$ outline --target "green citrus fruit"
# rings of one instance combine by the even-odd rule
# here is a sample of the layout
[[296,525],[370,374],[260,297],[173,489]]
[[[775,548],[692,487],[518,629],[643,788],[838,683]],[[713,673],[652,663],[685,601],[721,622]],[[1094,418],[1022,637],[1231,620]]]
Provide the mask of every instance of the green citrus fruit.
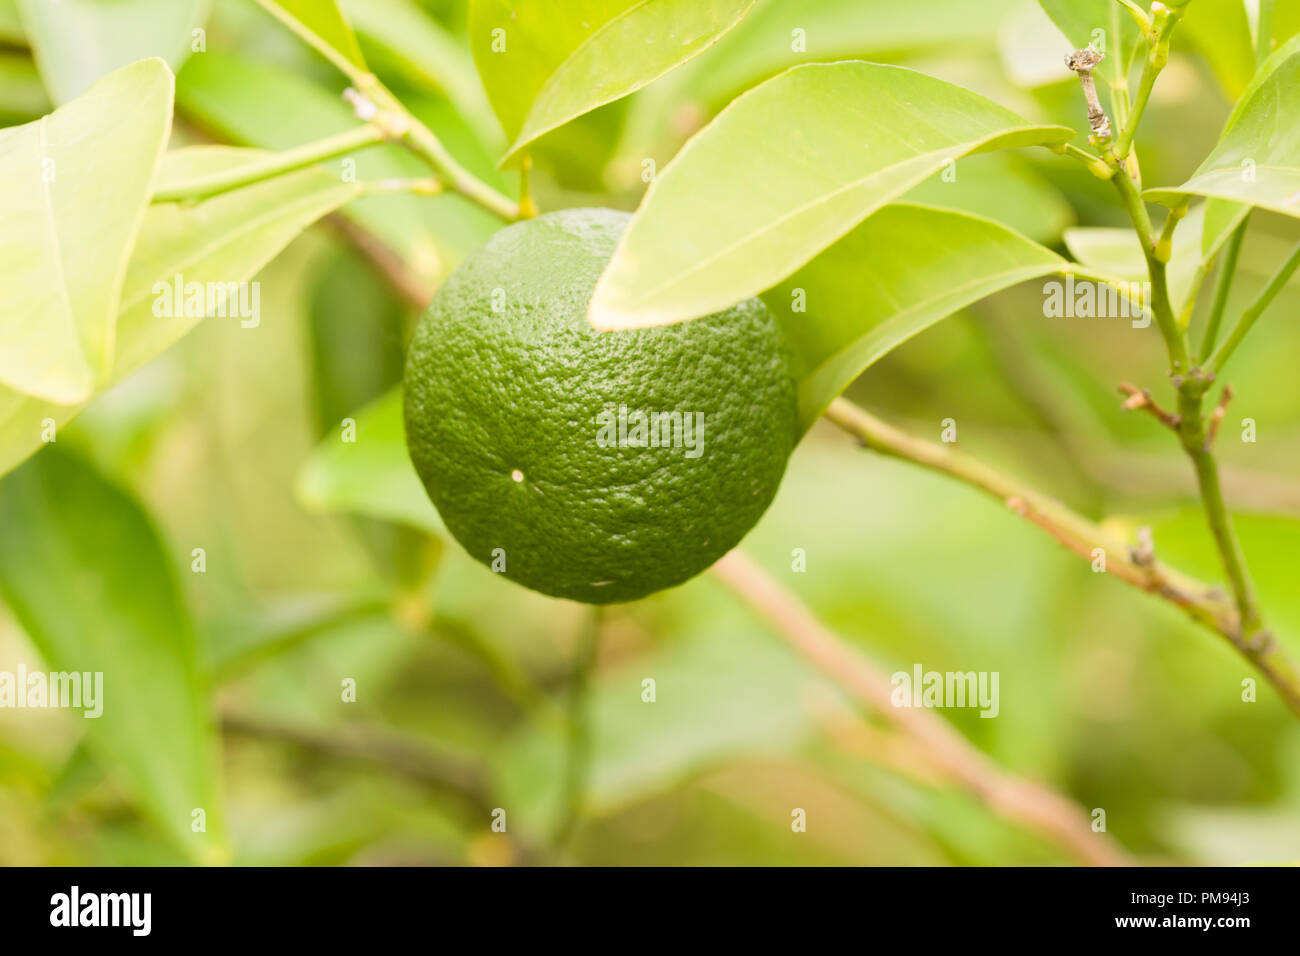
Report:
[[471,555],[519,584],[552,595],[593,603],[628,601],[684,581],[706,568],[739,542],[769,506],[797,438],[796,394],[782,337],[773,316],[758,298],[695,321],[643,330],[598,333],[585,316],[596,283],[630,217],[621,212],[588,208],[551,213],[504,228],[449,276],[420,322],[408,352],[405,376],[405,421],[411,458],[446,526]]

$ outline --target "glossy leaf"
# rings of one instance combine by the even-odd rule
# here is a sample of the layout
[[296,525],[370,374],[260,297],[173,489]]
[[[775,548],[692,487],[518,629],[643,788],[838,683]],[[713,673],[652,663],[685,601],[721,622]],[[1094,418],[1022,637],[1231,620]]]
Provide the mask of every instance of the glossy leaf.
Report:
[[798,66],[743,95],[691,140],[651,186],[596,289],[588,317],[601,329],[637,328],[694,318],[721,310],[784,279],[871,214],[962,156],[1001,148],[1067,142],[1075,134],[1066,127],[1036,125],[970,91],[909,69],[856,61]]
[[[248,280],[308,225],[360,194],[360,186],[340,182],[320,170],[305,170],[223,194],[195,204],[166,203],[150,206],[130,261],[122,291],[115,362],[106,385],[120,380],[176,342],[202,318],[194,315],[155,315],[156,283],[174,284],[178,275],[186,282],[240,282]],[[75,417],[86,404],[57,405],[7,389],[0,389],[0,475],[9,470],[48,441],[47,433]],[[221,147],[193,147],[166,155],[159,176],[162,181],[245,163],[246,151]]]
[[[217,746],[208,684],[202,669],[195,634],[175,573],[181,558],[170,552],[145,514],[131,498],[83,462],[63,452],[51,450],[0,483],[0,592],[51,671],[103,675],[99,717],[80,720],[104,769],[121,778],[144,810],[196,862],[219,862],[225,855],[221,807],[216,778]],[[191,827],[194,809],[203,809],[207,832],[195,832]]]
[[431,533],[446,535],[446,530],[412,465],[406,445],[402,407],[402,389],[398,386],[355,413],[355,441],[342,441],[342,430],[336,430],[322,441],[303,465],[297,480],[297,498],[307,510],[318,513],[348,513],[400,523]]
[[473,0],[470,17],[471,45],[487,92],[508,136],[514,139],[503,162],[511,162],[530,142],[584,113],[634,92],[704,51],[741,20],[756,0],[582,0],[559,5],[527,0]]
[[51,402],[72,404],[86,400],[96,384],[105,381],[113,363],[116,316],[127,263],[151,193],[151,183],[170,130],[173,86],[172,74],[162,60],[150,59],[125,67],[96,84],[83,95],[36,122],[0,131],[0,182],[5,193],[0,228],[0,384]]
[[885,354],[939,320],[988,295],[1028,279],[1059,271],[1066,263],[1060,256],[999,224],[967,214],[912,205],[892,205],[878,212],[763,297],[782,325],[794,354],[793,371],[799,385],[800,420],[805,430],[858,375]]
[[295,29],[303,30],[356,66],[362,69],[366,68],[356,37],[350,24],[341,11],[336,0],[257,0],[260,4],[279,18],[292,20],[296,25]]
[[194,31],[204,27],[212,0],[84,0],[19,0],[20,11],[41,74],[52,99],[61,105],[81,93],[101,77],[138,60],[154,57],[164,58],[172,69],[177,69],[191,53]]
[[1300,102],[1293,93],[1300,85],[1300,37],[1293,38],[1264,63],[1228,120],[1219,143],[1189,180],[1178,187],[1147,190],[1146,199],[1173,205],[1190,193],[1225,199],[1300,217]]

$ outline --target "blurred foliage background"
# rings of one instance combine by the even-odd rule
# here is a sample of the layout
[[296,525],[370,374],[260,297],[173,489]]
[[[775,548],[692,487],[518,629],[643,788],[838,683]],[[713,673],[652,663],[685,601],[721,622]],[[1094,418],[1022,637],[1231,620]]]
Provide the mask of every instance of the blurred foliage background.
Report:
[[[175,603],[156,615],[162,641],[192,635],[200,676],[150,667],[146,642],[128,692],[145,700],[193,679],[218,716],[212,858],[247,864],[578,862],[592,864],[1072,864],[1068,854],[951,788],[910,775],[888,732],[806,665],[752,612],[710,577],[604,615],[589,696],[590,757],[577,827],[560,841],[568,766],[565,708],[587,609],[535,595],[491,575],[359,473],[355,488],[321,487],[303,470],[321,440],[400,380],[404,342],[436,285],[498,225],[459,197],[374,196],[313,227],[260,275],[263,321],[255,331],[212,320],[100,400],[7,483],[27,482],[29,507],[0,521],[36,520],[41,491],[61,486],[77,500],[66,535],[121,570],[113,593],[88,595],[85,562],[59,546],[22,556],[85,612],[85,627],[134,626],[130,606]],[[1093,571],[1042,533],[964,485],[862,452],[839,432],[819,425],[796,451],[777,501],[743,548],[883,670],[1000,671],[1001,714],[942,713],[1004,769],[1043,780],[1106,816],[1108,831],[1144,861],[1211,864],[1300,861],[1300,729],[1265,685],[1255,703],[1242,702],[1242,679],[1257,676],[1224,644],[1166,605]],[[1211,581],[1221,576],[1178,445],[1148,417],[1122,413],[1114,386],[1125,379],[1156,387],[1163,365],[1160,336],[1112,319],[1044,319],[1041,287],[1031,282],[941,323],[880,361],[848,394],[890,422],[937,441],[943,418],[956,419],[961,445],[1128,534],[1150,524],[1162,559]],[[1033,119],[1087,128],[1077,80],[1061,66],[1068,45],[1032,0],[760,0],[756,10],[711,50],[655,84],[546,136],[534,150],[534,192],[542,210],[587,204],[635,209],[647,157],[662,168],[686,139],[737,94],[797,61],[859,58],[904,64],[974,89]],[[89,745],[86,720],[70,712],[0,710],[0,864],[191,863],[183,826],[161,824],[131,797],[130,766]],[[1220,446],[1227,486],[1268,621],[1299,654],[1300,400],[1294,369],[1300,289],[1293,282],[1235,359],[1236,396]],[[211,141],[283,149],[349,126],[342,81],[323,60],[247,0],[194,4],[207,44],[178,71],[176,145]],[[368,62],[478,176],[517,196],[517,176],[494,167],[505,143],[474,72],[460,0],[346,1]],[[1125,225],[1110,189],[1080,166],[1041,150],[962,159],[955,183],[935,178],[908,198],[987,214],[1063,252],[1070,227]],[[1185,34],[1157,88],[1139,144],[1147,183],[1182,183],[1215,141],[1240,82],[1231,65],[1188,48]],[[13,0],[0,0],[0,124],[27,122],[50,109],[50,80],[38,72]],[[1243,255],[1243,304],[1295,238],[1295,222],[1257,213]],[[0,671],[43,664],[12,615],[0,607]],[[410,157],[387,146],[357,157],[362,178],[409,175]],[[170,728],[144,725],[135,730],[165,754]],[[790,53],[792,26],[807,31],[807,53]],[[1258,442],[1238,441],[1242,418],[1256,420]],[[808,811],[807,833],[791,832],[793,807]],[[507,835],[489,829],[496,807],[507,810]],[[656,680],[657,702],[641,702],[643,679]],[[807,572],[791,572],[794,548],[807,552]],[[339,700],[343,680],[356,681],[356,703]],[[192,573],[193,548],[206,551],[205,573]]]

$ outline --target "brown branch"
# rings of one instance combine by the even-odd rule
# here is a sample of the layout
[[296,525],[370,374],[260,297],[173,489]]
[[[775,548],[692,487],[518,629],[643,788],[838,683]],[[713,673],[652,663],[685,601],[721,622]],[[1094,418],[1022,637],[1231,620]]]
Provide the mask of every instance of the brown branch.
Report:
[[1164,425],[1177,433],[1182,420],[1180,416],[1164,409],[1155,402],[1150,391],[1128,383],[1121,383],[1118,388],[1121,393],[1129,396],[1122,406],[1126,411],[1139,410],[1148,411]]
[[712,572],[777,631],[803,657],[859,702],[924,748],[936,767],[1002,818],[1046,836],[1084,863],[1101,866],[1126,865],[1132,860],[1109,834],[1093,832],[1084,809],[1044,784],[1015,776],[997,766],[942,718],[923,708],[897,707],[892,704],[893,686],[888,676],[831,631],[791,592],[739,550],[733,550],[715,565]]
[[1225,416],[1228,405],[1234,396],[1233,390],[1230,385],[1225,385],[1218,403],[1209,420],[1206,442],[1206,449],[1212,447],[1215,443],[1220,426]]
[[1222,592],[1158,561],[1134,550],[1109,532],[1055,500],[951,448],[920,440],[896,429],[843,399],[834,401],[824,416],[860,441],[863,446],[879,453],[913,462],[950,475],[1002,500],[1009,508],[1039,526],[1072,551],[1091,561],[1097,548],[1105,552],[1107,572],[1180,607],[1196,622],[1222,636],[1263,674],[1293,713],[1300,717],[1300,670],[1272,634],[1243,629],[1237,607],[1223,596]]

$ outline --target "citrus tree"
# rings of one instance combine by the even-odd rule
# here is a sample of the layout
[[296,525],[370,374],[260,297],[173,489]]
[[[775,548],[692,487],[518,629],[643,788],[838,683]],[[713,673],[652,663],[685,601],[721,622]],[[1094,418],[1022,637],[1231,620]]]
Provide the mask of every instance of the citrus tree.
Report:
[[[1230,379],[1242,343],[1276,334],[1300,247],[1242,259],[1251,223],[1300,216],[1300,17],[1291,3],[1226,1],[1041,0],[1041,5],[903,4],[734,0],[473,0],[463,11],[399,0],[258,0],[254,3],[0,0],[0,118],[0,294],[0,596],[50,668],[107,674],[113,699],[85,739],[87,761],[119,771],[128,799],[172,849],[193,860],[232,860],[228,800],[217,769],[221,734],[280,738],[311,751],[396,765],[433,787],[463,822],[463,858],[524,860],[565,853],[578,822],[646,789],[635,712],[671,674],[740,666],[713,647],[656,663],[658,677],[592,687],[596,637],[618,620],[566,606],[576,638],[562,695],[530,675],[526,654],[486,642],[445,581],[457,547],[488,568],[487,606],[518,585],[596,606],[641,599],[708,570],[789,647],[739,651],[749,669],[710,691],[735,717],[719,727],[685,714],[679,775],[754,741],[790,740],[814,728],[795,687],[774,677],[766,705],[745,705],[746,688],[797,665],[852,713],[873,715],[951,788],[1075,862],[1119,863],[1127,851],[1066,795],[1004,769],[943,718],[897,705],[896,683],[795,597],[805,548],[783,537],[775,573],[734,548],[760,520],[815,429],[838,427],[867,449],[984,491],[1031,529],[1072,551],[1089,593],[1132,586],[1222,639],[1250,671],[1217,657],[1232,695],[1262,677],[1273,702],[1300,718],[1300,670],[1250,571],[1293,554],[1253,555],[1237,532],[1216,445],[1236,437]],[[150,419],[132,419],[129,402],[180,340],[215,322],[231,337],[263,326],[259,274],[318,222],[342,251],[316,278],[311,348],[320,437],[266,499],[317,516],[343,516],[385,573],[365,588],[334,588],[274,613],[241,614],[257,587],[233,577],[224,593],[180,583],[223,547],[165,536],[123,476]],[[1070,429],[1051,428],[1067,470],[1088,483],[1075,506],[962,448],[962,413],[937,419],[932,435],[886,422],[843,396],[920,333],[989,299],[1022,302],[1005,349],[1036,392],[1067,391],[1084,367],[1033,368],[1032,326],[1061,308],[1124,329],[1131,381],[1097,382],[1182,451],[1215,562],[1180,567],[1149,527],[1103,516],[1107,485]],[[260,669],[360,618],[451,634],[525,720],[490,775],[476,765],[481,735],[451,754],[360,734],[344,717],[309,732],[230,707],[220,689],[295,685],[291,674]],[[1207,70],[1231,108],[1217,138],[1205,143],[1144,123],[1177,65]],[[981,32],[981,18],[999,23],[969,62],[995,65],[1012,83],[934,57]],[[849,510],[834,517],[861,550],[876,546]],[[902,493],[890,510],[923,525],[927,505]],[[350,677],[329,668],[324,694],[348,702]],[[1150,138],[1159,169],[1184,168],[1183,179],[1153,179],[1144,151]],[[1070,183],[1081,214],[1064,203],[1051,177]],[[241,43],[281,59],[241,57]],[[430,306],[416,329],[402,315]]]

